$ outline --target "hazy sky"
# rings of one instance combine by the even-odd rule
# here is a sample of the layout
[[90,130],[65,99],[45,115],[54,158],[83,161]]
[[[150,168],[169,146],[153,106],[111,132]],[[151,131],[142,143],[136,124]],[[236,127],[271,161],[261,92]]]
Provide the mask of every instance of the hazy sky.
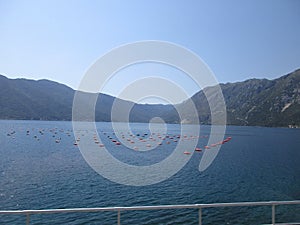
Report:
[[[113,48],[131,42],[145,40],[160,40],[173,42],[189,49],[199,55],[207,64],[214,73],[220,83],[240,81],[250,78],[276,78],[300,67],[300,0],[282,0],[216,1],[212,0],[202,1],[153,1],[98,1],[65,1],[45,0],[29,1],[0,0],[0,74],[11,78],[22,77],[33,79],[40,79],[44,78],[60,82],[77,89],[80,81],[89,67],[101,56]],[[121,75],[121,77],[106,87],[105,92],[114,95],[131,79]],[[172,79],[176,82],[181,82],[190,95],[197,91],[197,87],[187,80],[181,80],[174,70]],[[153,73],[158,73],[164,70],[157,69]],[[167,71],[163,76],[169,76]],[[137,79],[137,74],[132,79]]]

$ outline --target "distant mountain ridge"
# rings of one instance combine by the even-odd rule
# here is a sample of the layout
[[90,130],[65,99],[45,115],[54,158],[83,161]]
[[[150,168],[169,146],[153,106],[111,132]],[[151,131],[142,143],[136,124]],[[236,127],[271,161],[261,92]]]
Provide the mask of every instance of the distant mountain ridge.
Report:
[[[234,125],[265,126],[275,126],[279,127],[298,126],[300,125],[300,70],[293,71],[294,72],[273,80],[261,79],[251,79],[241,82],[220,84],[226,104],[227,110],[227,124]],[[192,99],[197,107],[200,115],[206,123],[210,119],[208,107],[203,91],[200,91],[193,96]],[[206,89],[212,89],[215,87],[209,87]]]
[[[300,69],[274,80],[260,79],[252,79],[241,82],[220,84],[226,104],[227,109],[227,124],[232,125],[265,126],[287,127],[290,126],[300,126]],[[45,120],[72,120],[72,107],[75,90],[65,85],[53,81],[45,80],[10,79],[4,76],[0,75],[0,119]],[[180,123],[181,121],[175,109],[172,105],[161,105],[135,104],[130,113],[130,122],[147,122],[154,117],[160,117],[168,123]],[[197,93],[189,99],[175,106],[182,110],[187,119],[193,114],[188,106],[189,101],[193,101],[197,109],[201,124],[210,124],[211,115],[207,100],[204,93],[213,93],[215,87],[208,87]],[[134,103],[103,94],[99,94],[95,110],[95,117],[96,121],[111,121],[111,108],[114,101],[117,100],[126,106]]]

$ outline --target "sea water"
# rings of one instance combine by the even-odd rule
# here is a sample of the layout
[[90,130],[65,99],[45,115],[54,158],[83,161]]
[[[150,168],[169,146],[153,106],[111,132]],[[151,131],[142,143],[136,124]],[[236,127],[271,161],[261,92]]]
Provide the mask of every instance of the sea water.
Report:
[[[92,169],[84,159],[76,143],[71,122],[23,121],[0,121],[0,210],[42,209],[63,208],[96,207],[129,206],[208,203],[259,201],[300,200],[300,129],[227,126],[225,137],[232,137],[230,141],[222,145],[218,155],[211,165],[204,172],[199,172],[199,164],[210,133],[210,126],[201,126],[200,136],[198,146],[202,148],[203,152],[194,152],[189,161],[178,173],[162,182],[152,185],[137,187],[119,184],[104,178]],[[97,123],[98,134],[105,145],[117,159],[126,163],[136,165],[149,165],[157,163],[170,155],[176,146],[176,139],[180,133],[180,125],[172,124],[167,125],[167,130],[162,132],[161,136],[168,136],[157,148],[149,151],[134,150],[122,145],[115,145],[111,140],[117,138],[110,123]],[[271,207],[267,206],[251,207],[203,209],[203,224],[258,224],[271,223]],[[178,210],[136,211],[121,212],[121,224],[198,224],[198,211],[191,209],[182,209]],[[31,224],[116,224],[117,218],[116,212],[100,212],[96,213],[72,213],[44,215],[31,215]],[[291,222],[300,221],[300,206],[276,206],[276,222]],[[145,139],[151,135],[148,124],[137,124],[129,124],[137,141],[137,137]],[[25,216],[20,215],[0,215],[0,224],[25,224]],[[170,136],[169,144],[165,143]],[[182,157],[189,157],[183,154]]]

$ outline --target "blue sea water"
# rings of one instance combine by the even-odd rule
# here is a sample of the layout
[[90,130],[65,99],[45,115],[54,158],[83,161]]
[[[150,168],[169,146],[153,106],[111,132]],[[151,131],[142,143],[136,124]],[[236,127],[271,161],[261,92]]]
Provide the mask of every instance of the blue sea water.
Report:
[[[189,162],[176,174],[163,182],[147,186],[137,187],[123,185],[112,182],[102,177],[91,168],[83,158],[77,146],[74,145],[74,136],[71,122],[21,121],[0,121],[0,210],[19,209],[38,209],[92,207],[155,205],[255,201],[286,200],[300,200],[300,129],[249,127],[228,126],[225,137],[232,137],[231,141],[224,144],[216,158],[208,169],[202,172],[198,170],[200,160],[203,153],[195,152]],[[203,210],[203,224],[258,224],[271,223],[271,208],[264,206],[259,207],[246,207],[207,209]],[[98,132],[103,141],[111,150],[115,157],[127,163],[149,165],[157,162],[168,156],[176,145],[176,141],[166,145],[166,139],[158,150],[142,152],[130,150],[123,146],[112,145],[109,138],[116,138],[110,123],[97,123]],[[179,210],[139,211],[122,212],[121,217],[122,224],[197,224],[198,215],[196,210]],[[90,213],[38,215],[32,215],[30,224],[116,224],[116,212],[101,212],[99,213]],[[276,211],[276,222],[291,222],[300,221],[300,206],[277,206]],[[0,215],[0,224],[25,224],[25,216],[13,215]],[[144,136],[151,135],[147,124],[131,124],[132,129],[136,135]],[[210,126],[202,126],[198,147],[203,148],[207,143],[207,136],[210,132]],[[180,132],[180,125],[168,125],[167,134],[175,138]],[[140,161],[146,157],[146,162]]]

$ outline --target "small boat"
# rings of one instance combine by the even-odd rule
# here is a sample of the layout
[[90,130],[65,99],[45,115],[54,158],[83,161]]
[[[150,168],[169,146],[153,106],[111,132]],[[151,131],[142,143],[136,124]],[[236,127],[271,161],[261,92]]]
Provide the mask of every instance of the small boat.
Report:
[[184,154],[189,155],[191,154],[191,152],[185,151]]

